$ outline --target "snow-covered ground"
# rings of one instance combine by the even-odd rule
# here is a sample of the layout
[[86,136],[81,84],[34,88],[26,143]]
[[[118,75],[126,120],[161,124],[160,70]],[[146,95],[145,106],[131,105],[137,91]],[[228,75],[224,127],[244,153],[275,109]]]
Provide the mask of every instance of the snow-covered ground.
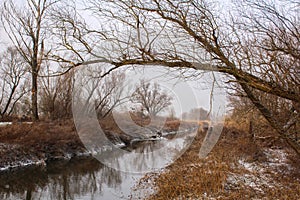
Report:
[[36,165],[45,165],[45,161],[43,160],[38,160],[34,161],[29,159],[28,160],[20,161],[17,162],[12,165],[1,167],[0,166],[0,171],[3,171],[16,168],[29,166]]
[[287,154],[288,153],[281,149],[265,149],[263,152],[267,159],[263,162],[248,162],[243,159],[238,160],[238,164],[236,167],[242,170],[245,173],[230,173],[227,179],[227,183],[226,185],[227,189],[237,189],[244,186],[249,187],[256,191],[260,193],[264,193],[264,189],[268,188],[281,187],[280,183],[274,181],[274,176],[278,175],[283,171],[288,171],[292,170],[292,166],[288,163]]
[[11,125],[13,123],[11,122],[0,122],[0,127],[5,127],[3,126]]

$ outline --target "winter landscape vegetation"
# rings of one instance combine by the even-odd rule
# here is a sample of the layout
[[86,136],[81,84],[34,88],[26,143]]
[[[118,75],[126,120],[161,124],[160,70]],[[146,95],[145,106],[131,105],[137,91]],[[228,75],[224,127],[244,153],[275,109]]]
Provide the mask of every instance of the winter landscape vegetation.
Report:
[[0,199],[232,199],[300,199],[300,3],[292,0],[252,0],[230,1],[196,0],[147,0],[86,0],[82,1],[52,0],[26,0],[22,1],[0,0],[0,7],[0,163]]

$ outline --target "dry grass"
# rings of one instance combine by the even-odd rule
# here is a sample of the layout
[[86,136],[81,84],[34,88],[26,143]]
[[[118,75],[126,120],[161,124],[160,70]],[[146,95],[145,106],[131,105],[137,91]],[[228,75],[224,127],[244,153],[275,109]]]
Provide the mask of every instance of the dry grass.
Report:
[[[179,159],[160,174],[147,174],[140,184],[151,181],[154,185],[156,193],[149,196],[149,199],[206,199],[210,198],[223,199],[300,199],[300,159],[279,139],[273,138],[271,142],[258,140],[254,140],[248,132],[248,127],[242,124],[230,121],[225,127],[219,141],[213,150],[206,159],[200,159],[198,155],[201,144],[204,137],[205,133],[200,130],[192,145]],[[20,124],[16,123],[10,126],[0,128],[0,143],[4,143],[19,146],[16,152],[8,150],[0,152],[0,163],[13,157],[18,160],[20,156],[32,153],[38,156],[45,157],[60,156],[67,152],[81,151],[83,147],[76,133],[75,127],[72,121],[57,121],[55,122],[39,122],[31,124]],[[270,159],[264,151],[271,148],[276,150],[286,152],[287,157],[283,164],[275,163],[276,165],[269,166]],[[122,134],[111,117],[100,122],[101,126],[104,130],[108,130]],[[165,128],[171,130],[176,130],[181,122],[181,126],[190,126],[192,122],[182,122],[169,120]],[[250,171],[239,163],[241,160],[249,165],[256,166],[254,170]],[[250,179],[251,183],[258,184],[258,189],[247,183]],[[267,135],[273,132],[265,127]],[[235,178],[235,183],[229,180]]]
[[[10,163],[15,163],[22,159],[25,160],[37,159],[46,160],[65,158],[65,156],[76,155],[79,153],[84,153],[86,150],[81,141],[82,137],[86,137],[85,139],[90,140],[93,144],[95,140],[99,141],[99,133],[94,132],[98,130],[91,129],[91,125],[92,121],[89,121],[84,124],[81,124],[81,128],[80,139],[73,121],[71,120],[57,121],[41,121],[30,124],[15,122],[11,125],[0,127],[0,167],[4,167]],[[113,139],[112,134],[118,134],[123,141],[129,144],[132,137],[125,134],[122,131],[114,120],[112,116],[106,118],[99,121],[101,127],[104,131],[107,137]],[[173,130],[178,129],[179,121],[168,121],[164,129]]]
[[8,165],[15,165],[21,161],[32,160],[43,160],[47,161],[52,159],[63,158],[67,155],[74,155],[85,151],[84,147],[76,133],[74,124],[70,121],[58,121],[54,122],[35,122],[31,124],[27,124],[15,123],[12,125],[0,128],[0,143],[7,145],[0,148],[0,167],[4,167]]
[[63,140],[77,140],[76,136],[75,127],[72,121],[66,121],[62,122],[56,121],[58,122],[35,122],[31,124],[15,123],[11,125],[4,127],[0,127],[0,141],[3,143],[13,144],[30,145],[42,142],[53,142]]
[[46,142],[69,141],[73,141],[78,140],[78,136],[77,136],[74,124],[70,119],[66,121],[46,122],[35,122],[31,124],[15,123],[12,125],[0,128],[0,141],[7,144],[18,144],[27,146],[28,145],[32,145],[37,144],[42,142]]
[[[281,149],[288,153],[288,157],[285,165],[281,165],[280,162],[273,166],[268,164],[268,158],[264,152],[270,146],[263,146],[264,144],[253,141],[252,137],[245,130],[234,127],[230,124],[227,124],[222,133],[220,140],[206,159],[200,159],[198,155],[201,144],[205,134],[199,130],[198,135],[189,149],[179,159],[160,174],[147,174],[146,181],[150,179],[156,192],[147,198],[151,200],[176,199],[296,199],[300,199],[300,165],[299,167],[300,159],[291,150],[280,141],[273,142],[273,146]],[[239,163],[241,160],[251,166],[255,166],[254,170],[250,171]],[[143,179],[140,185],[146,187]],[[232,177],[237,178],[236,182],[232,182]]]

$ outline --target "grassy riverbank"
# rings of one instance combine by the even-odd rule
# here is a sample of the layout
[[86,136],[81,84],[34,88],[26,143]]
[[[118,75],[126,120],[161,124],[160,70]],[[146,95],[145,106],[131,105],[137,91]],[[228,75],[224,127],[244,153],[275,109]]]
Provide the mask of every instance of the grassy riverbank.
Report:
[[[83,144],[79,136],[86,137],[93,142],[95,142],[95,138],[98,139],[99,133],[91,133],[90,122],[88,122],[80,128],[82,132],[79,135],[75,126],[73,120],[66,120],[62,121],[42,121],[30,123],[26,123],[16,122],[0,127],[0,171],[29,165],[42,164],[43,165],[52,160],[69,159],[78,156],[88,156],[91,152],[88,151]],[[128,135],[121,130],[112,118],[107,118],[99,121],[100,125],[106,136],[109,139],[114,143],[121,143],[124,145],[130,145],[132,140],[147,137],[142,133],[138,133],[143,131],[136,130],[136,135]],[[165,131],[174,131],[178,130],[180,122],[177,120],[167,120],[163,129]],[[189,127],[191,123],[181,123],[181,128]],[[139,120],[140,123],[148,123],[150,122]],[[130,124],[125,121],[126,126],[130,127]],[[152,132],[156,135],[155,131]]]
[[[147,199],[246,199],[300,199],[300,158],[282,141],[276,137],[263,137],[255,138],[244,129],[239,127],[235,124],[231,124],[227,123],[217,144],[207,158],[201,160],[198,155],[201,144],[205,136],[205,132],[199,131],[197,136],[188,150],[175,162],[160,173],[151,173],[146,175],[139,183],[135,189],[141,191],[155,191],[149,195]],[[30,124],[16,123],[0,128],[0,169],[8,169],[26,165],[43,164],[52,160],[63,159],[79,156],[86,155],[86,150],[81,142],[74,124],[70,119],[65,121],[41,121]],[[109,119],[100,121],[101,126],[109,138],[110,134],[114,133],[125,140],[129,137],[122,137],[123,132],[118,127],[113,120]],[[178,129],[179,125],[179,121],[173,120],[168,120],[164,128],[165,131],[172,131]],[[181,123],[183,128],[189,127],[192,122]],[[270,131],[265,134],[270,136]],[[149,190],[150,185],[153,189]]]
[[61,159],[73,156],[79,153],[83,153],[85,150],[75,130],[74,124],[70,121],[58,122],[36,122],[31,124],[21,123],[13,123],[12,125],[8,125],[4,127],[0,127],[0,169],[6,169],[35,164],[44,164],[44,162],[53,159]]
[[277,138],[264,140],[260,139],[255,140],[245,131],[227,124],[223,131],[219,141],[207,158],[201,160],[198,155],[201,144],[205,134],[206,133],[200,132],[189,149],[174,163],[160,173],[151,173],[146,175],[137,186],[135,190],[139,190],[151,187],[155,194],[150,194],[147,199],[153,200],[174,199],[268,199],[286,199],[293,200],[300,199],[300,158],[283,142]]

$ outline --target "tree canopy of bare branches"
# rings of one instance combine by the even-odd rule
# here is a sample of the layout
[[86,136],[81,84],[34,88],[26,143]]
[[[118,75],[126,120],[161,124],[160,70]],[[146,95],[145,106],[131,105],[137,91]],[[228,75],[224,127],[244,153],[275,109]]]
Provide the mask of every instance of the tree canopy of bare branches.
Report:
[[[238,84],[244,93],[277,131],[284,138],[293,146],[292,141],[288,139],[286,132],[289,128],[288,124],[294,123],[299,117],[300,113],[299,108],[300,99],[299,82],[300,48],[299,3],[285,0],[278,2],[274,0],[262,1],[247,0],[235,1],[232,5],[232,10],[222,15],[213,2],[208,0],[178,1],[162,0],[164,1],[151,0],[146,2],[139,0],[116,0],[112,1],[87,1],[87,7],[91,12],[94,18],[99,20],[100,26],[91,28],[84,26],[85,38],[89,35],[93,39],[89,45],[72,40],[67,38],[69,48],[76,58],[81,51],[89,52],[91,56],[87,60],[83,60],[72,65],[76,66],[91,62],[104,62],[112,64],[112,70],[122,66],[131,65],[159,65],[178,69],[189,68],[199,70],[220,72],[228,75],[229,82]],[[260,101],[258,93],[274,95],[289,102],[296,114],[282,122],[277,121],[275,114],[265,105]]]
[[[299,2],[284,0],[280,1],[274,0],[250,0],[232,1],[231,10],[220,12],[215,2],[210,0],[151,0],[147,1],[135,0],[106,0],[100,1],[86,0],[85,4],[86,8],[93,20],[93,24],[89,24],[76,11],[75,0],[67,9],[54,9],[52,14],[56,31],[51,31],[59,42],[59,50],[64,50],[67,55],[62,54],[58,56],[44,51],[47,22],[45,18],[47,11],[56,1],[44,1],[27,0],[27,13],[22,12],[13,1],[7,0],[3,3],[1,18],[6,31],[18,50],[30,66],[32,75],[32,103],[33,113],[37,119],[37,76],[44,58],[53,59],[68,65],[66,71],[77,66],[98,63],[108,63],[112,67],[100,76],[102,77],[123,66],[158,65],[180,70],[188,68],[197,71],[211,71],[226,74],[229,83],[242,91],[241,95],[246,96],[283,138],[300,154],[300,149],[289,138],[287,133],[293,125],[299,120],[300,112],[300,39]],[[272,96],[290,106],[288,117],[280,120],[276,117],[278,109],[269,107],[274,98],[264,98]]]

